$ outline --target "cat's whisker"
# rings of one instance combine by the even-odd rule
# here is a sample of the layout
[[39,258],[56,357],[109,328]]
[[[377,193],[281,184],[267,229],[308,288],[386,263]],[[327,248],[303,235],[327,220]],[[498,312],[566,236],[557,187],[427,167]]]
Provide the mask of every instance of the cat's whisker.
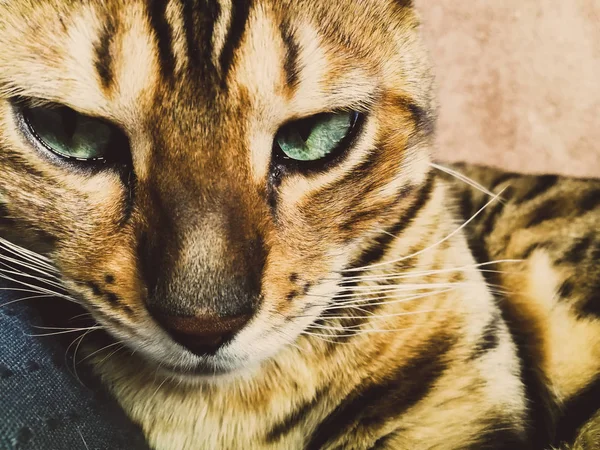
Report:
[[[383,293],[383,295],[368,293],[357,294],[341,302],[339,297],[333,296],[325,297],[327,301],[312,301],[310,305],[315,306],[325,307],[325,310],[335,307],[343,307],[347,305],[358,305],[373,304],[378,301],[385,300],[409,300],[422,298],[454,290],[458,287],[452,285],[448,287],[423,291],[415,291],[405,292],[403,296],[393,291]],[[384,302],[380,304],[386,304],[389,302]]]
[[84,317],[90,317],[93,315],[90,313],[83,313],[78,315],[77,315],[70,318],[69,321],[73,321]]
[[54,279],[56,280],[60,280],[60,277],[56,275],[41,269],[40,268],[25,261],[5,256],[6,255],[0,255],[0,264],[5,266],[14,270],[16,268],[10,264],[12,264],[23,267],[41,274],[48,278]]
[[[10,305],[13,304],[21,302],[35,299],[48,298],[53,298],[56,296],[52,295],[45,294],[42,294],[38,295],[30,296],[13,300],[0,304],[0,308],[2,308]],[[35,291],[31,291],[32,293]]]
[[357,298],[366,298],[381,295],[391,295],[395,297],[402,297],[402,294],[417,294],[434,290],[451,287],[455,288],[462,287],[474,286],[474,283],[453,282],[447,283],[439,283],[421,287],[408,287],[403,289],[403,285],[390,286],[385,288],[378,286],[374,286],[369,289],[359,290],[355,292],[348,291],[351,293],[331,293],[330,295],[318,294],[307,294],[307,297],[314,298],[323,298],[329,300],[325,303],[329,303],[333,302],[339,304],[346,300],[351,300]]
[[163,381],[159,384],[157,388],[151,396],[150,399],[153,400],[154,398],[158,393],[164,384],[167,382],[168,378],[166,377],[164,377]]
[[118,345],[122,345],[124,341],[119,341],[112,343],[105,346],[91,353],[82,359],[79,363],[80,364],[96,355],[97,354],[102,352],[103,351]]
[[491,261],[483,263],[463,266],[455,268],[451,268],[422,271],[414,271],[402,273],[398,272],[386,273],[379,275],[366,275],[351,277],[346,277],[339,281],[339,285],[350,284],[359,281],[383,281],[391,279],[398,279],[415,278],[434,275],[469,271],[474,269],[478,269],[482,272],[499,273],[507,273],[509,272],[489,269],[482,269],[482,267],[499,264],[523,262],[521,260],[505,259],[503,260]]
[[103,363],[115,355],[119,352],[126,348],[126,345],[122,344],[121,345],[121,346],[115,350],[110,353],[101,360],[99,362],[100,364]]
[[326,343],[340,345],[354,345],[350,342],[335,340],[335,335],[331,333],[328,334],[324,333],[316,333],[304,331],[300,334],[302,335],[310,337]]
[[64,289],[64,285],[55,281],[46,279],[39,277],[23,272],[18,272],[18,271],[2,269],[0,267],[0,273],[5,274],[28,278],[41,282],[60,289]]
[[[410,311],[406,312],[385,314],[375,314],[368,317],[368,318],[373,319],[377,319],[393,317],[398,317],[416,315],[421,314],[438,312],[443,311],[450,311],[450,309],[429,309],[427,310]],[[358,315],[350,315],[352,316],[344,315],[340,316],[327,316],[326,319],[331,320],[356,319],[360,319],[365,317]],[[315,326],[321,328],[324,326],[316,325],[312,325],[307,328],[310,328]],[[360,327],[359,325],[355,327]]]
[[73,369],[77,379],[79,380],[79,382],[83,384],[80,379],[78,375],[77,368],[77,354],[80,347],[85,337],[92,332],[104,328],[99,326],[100,327],[95,327],[92,329],[90,329],[84,333],[79,341],[76,346],[74,351],[73,360]]
[[297,344],[294,342],[293,338],[282,330],[280,329],[273,330],[278,334],[282,336],[288,341],[287,344],[293,347],[301,353],[304,354],[306,353],[306,350],[302,348]]
[[455,290],[457,288],[447,288],[436,291],[406,296],[391,295],[374,297],[361,297],[357,300],[351,300],[344,302],[328,302],[324,311],[329,311],[339,309],[343,309],[351,307],[354,305],[363,307],[366,306],[387,305],[404,303],[445,293]]
[[44,256],[34,252],[12,243],[0,237],[0,245],[2,249],[9,252],[18,257],[38,266],[46,269],[58,274],[59,272],[57,268],[53,265],[50,259]]
[[[353,330],[348,331],[346,327],[339,327],[338,329],[330,331],[345,332],[344,337],[352,337],[364,335],[383,333],[396,333],[406,331],[414,328],[415,327],[410,327],[390,329],[375,329]],[[311,331],[306,331],[304,333],[311,336],[335,338],[331,334],[310,332]],[[337,343],[338,341],[332,340],[333,343]]]
[[344,269],[341,271],[345,273],[352,272],[360,272],[371,269],[398,263],[422,254],[435,248],[447,241],[462,231],[486,209],[500,198],[505,189],[497,194],[467,220],[463,222],[460,226],[440,240],[421,250],[405,256],[396,259],[354,268]]
[[76,427],[76,429],[80,437],[81,438],[86,450],[90,450],[90,449],[80,429]]
[[87,331],[92,331],[104,328],[101,326],[95,326],[93,327],[77,328],[58,331],[50,333],[36,334],[31,335],[27,334],[26,336],[31,337],[44,337],[53,336],[78,332]]
[[67,300],[77,304],[81,304],[76,299],[63,293],[53,291],[47,288],[28,283],[22,280],[19,280],[5,275],[0,272],[0,278],[13,282],[22,286],[28,287],[35,290],[35,292],[53,295],[53,296]]
[[[492,197],[497,195],[476,181],[459,172],[455,170],[441,165],[436,163],[430,162],[430,167],[434,168],[451,176],[463,182],[486,195]],[[500,201],[504,202],[504,199],[500,198]]]
[[[72,367],[73,371],[71,373],[76,379],[80,385],[85,386],[79,377],[76,366],[76,357],[79,347],[86,336],[97,330],[88,330],[81,335],[77,337],[70,343],[65,352],[65,362],[68,362],[68,354],[71,347],[77,343],[76,346],[73,357],[73,363]],[[68,363],[67,366],[68,368]]]

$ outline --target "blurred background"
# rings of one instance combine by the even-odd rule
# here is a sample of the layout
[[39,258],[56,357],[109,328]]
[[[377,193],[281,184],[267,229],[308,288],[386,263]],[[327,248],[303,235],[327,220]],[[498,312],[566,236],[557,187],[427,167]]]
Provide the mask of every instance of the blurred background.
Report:
[[440,110],[438,136],[438,159],[452,161],[460,160],[498,166],[507,170],[538,173],[555,172],[578,176],[600,177],[600,0],[473,0],[458,2],[454,0],[415,0],[422,16],[426,40],[431,52],[438,83]]

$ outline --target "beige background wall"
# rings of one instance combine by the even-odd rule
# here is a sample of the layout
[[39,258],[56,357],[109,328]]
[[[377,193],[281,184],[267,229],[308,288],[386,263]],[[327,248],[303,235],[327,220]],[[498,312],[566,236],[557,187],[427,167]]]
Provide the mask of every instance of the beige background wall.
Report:
[[440,109],[438,147],[439,159],[464,160],[495,165],[511,170],[535,172],[560,172],[583,176],[600,176],[600,0],[415,0],[423,18],[425,36],[431,51],[438,81]]

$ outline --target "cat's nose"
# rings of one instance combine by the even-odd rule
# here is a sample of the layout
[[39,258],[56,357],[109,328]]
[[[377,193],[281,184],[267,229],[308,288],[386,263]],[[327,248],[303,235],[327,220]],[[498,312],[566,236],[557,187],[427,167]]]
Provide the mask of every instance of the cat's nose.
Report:
[[185,317],[162,315],[156,318],[168,332],[175,341],[180,344],[193,353],[199,356],[210,354],[214,354],[219,348],[231,340],[236,333],[242,329],[251,318],[250,314],[227,317],[221,317],[214,315],[200,315],[193,317]]

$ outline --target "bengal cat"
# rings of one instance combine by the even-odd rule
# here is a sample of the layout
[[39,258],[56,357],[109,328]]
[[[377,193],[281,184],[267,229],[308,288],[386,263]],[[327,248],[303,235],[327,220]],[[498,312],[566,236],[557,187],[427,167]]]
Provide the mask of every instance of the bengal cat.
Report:
[[96,353],[95,332],[85,335],[94,368],[131,418],[141,425],[151,446],[160,450],[239,449],[502,449],[599,448],[600,300],[600,182],[591,180],[522,177],[481,168],[457,167],[476,182],[465,183],[430,164],[436,117],[432,75],[419,34],[419,19],[410,0],[0,0],[0,231],[5,249],[19,254],[45,287],[83,305],[123,351]]

